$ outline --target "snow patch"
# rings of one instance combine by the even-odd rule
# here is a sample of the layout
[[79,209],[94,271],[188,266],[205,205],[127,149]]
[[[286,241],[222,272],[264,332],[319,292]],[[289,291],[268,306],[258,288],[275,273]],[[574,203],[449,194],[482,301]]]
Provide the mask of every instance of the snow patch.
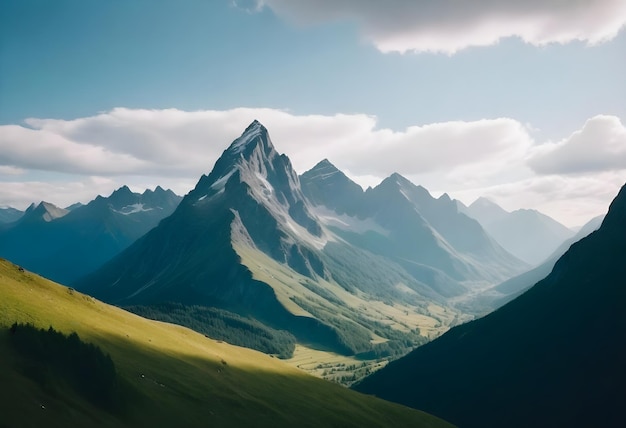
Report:
[[226,174],[215,181],[211,186],[212,189],[216,190],[220,190],[224,189],[226,183],[231,176],[235,173],[236,169],[237,168],[234,168]]
[[334,171],[323,173],[325,172],[319,172],[314,176],[310,178],[311,180],[322,179],[320,180],[325,180],[335,175],[341,171],[335,170]]
[[324,236],[320,237],[317,237],[308,232],[305,228],[299,225],[287,218],[285,222],[291,231],[298,239],[307,243],[317,249],[320,250],[324,248],[328,241]]
[[385,236],[388,236],[390,232],[381,226],[372,219],[371,218],[361,219],[344,214],[339,214],[325,206],[320,206],[322,205],[311,208],[314,213],[325,226],[336,227],[342,230],[353,232],[361,234],[371,231],[378,233]]
[[237,154],[242,153],[247,145],[255,138],[262,134],[262,125],[258,122],[255,121],[241,136],[232,143],[230,147],[230,151]]
[[202,196],[193,204],[194,206],[199,203],[204,201],[205,202],[212,200],[219,195],[225,192],[225,190],[226,189],[222,188],[215,193],[209,196],[209,194],[206,194]]
[[137,203],[135,204],[129,205],[124,207],[119,210],[113,210],[113,211],[123,215],[128,215],[140,212],[144,212],[151,211],[154,209],[152,208],[145,208],[143,203]]

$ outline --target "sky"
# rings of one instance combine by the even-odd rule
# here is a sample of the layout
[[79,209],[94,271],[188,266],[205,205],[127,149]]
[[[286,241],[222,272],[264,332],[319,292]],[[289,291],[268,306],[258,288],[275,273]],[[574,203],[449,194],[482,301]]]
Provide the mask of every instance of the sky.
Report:
[[606,211],[626,177],[626,0],[464,0],[183,0],[0,0],[0,205],[25,209],[30,203],[44,200],[62,207],[104,196],[123,185],[140,192],[160,185],[182,195],[192,189],[202,174],[208,174],[222,151],[256,118],[266,126],[277,150],[288,155],[300,175],[325,157],[366,189],[396,171],[437,196],[445,193],[467,204],[484,195],[508,210],[534,208],[573,228]]

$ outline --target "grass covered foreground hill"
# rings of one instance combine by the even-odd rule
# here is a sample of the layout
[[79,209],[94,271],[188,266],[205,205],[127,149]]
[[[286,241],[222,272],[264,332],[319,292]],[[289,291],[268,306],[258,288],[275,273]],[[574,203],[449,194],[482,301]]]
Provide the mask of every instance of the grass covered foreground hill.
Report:
[[[347,427],[388,426],[447,427],[447,423],[427,414],[348,390],[332,383],[315,378],[264,354],[211,339],[183,327],[147,320],[22,270],[10,262],[0,260],[0,427],[128,426],[186,426],[273,426]],[[26,357],[13,344],[11,328],[14,323],[31,324],[35,327],[54,330],[67,336],[75,332],[83,342],[92,344],[110,358],[114,365],[117,398],[115,406],[102,406],[85,396],[72,383],[30,356]]]

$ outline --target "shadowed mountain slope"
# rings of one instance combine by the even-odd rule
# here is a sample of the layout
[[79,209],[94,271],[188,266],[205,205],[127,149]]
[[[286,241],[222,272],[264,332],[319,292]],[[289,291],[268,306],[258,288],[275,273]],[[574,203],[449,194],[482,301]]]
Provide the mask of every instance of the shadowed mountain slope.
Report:
[[457,327],[364,380],[356,389],[433,413],[463,427],[551,427],[555,426],[586,427],[590,426],[619,427],[626,425],[622,399],[626,396],[626,310],[626,186],[614,200],[599,230],[572,245],[558,261],[549,275],[521,296],[484,318]]
[[571,245],[589,235],[600,227],[604,216],[599,216],[594,218],[587,223],[578,231],[574,237],[568,239],[550,256],[540,265],[522,274],[512,278],[498,285],[493,289],[505,295],[496,304],[498,307],[512,300],[531,287],[549,274],[560,257],[567,252]]
[[173,212],[181,198],[170,191],[157,187],[155,191],[147,190],[142,194],[134,193],[126,185],[114,192],[107,198],[99,196],[88,204],[76,207],[71,210],[62,209],[46,202],[31,206],[19,220],[0,232],[0,256],[8,258],[29,269],[56,281],[67,284],[92,271],[117,254]]
[[24,213],[24,212],[11,207],[7,207],[5,208],[0,208],[0,225],[4,223],[11,223],[17,221]]

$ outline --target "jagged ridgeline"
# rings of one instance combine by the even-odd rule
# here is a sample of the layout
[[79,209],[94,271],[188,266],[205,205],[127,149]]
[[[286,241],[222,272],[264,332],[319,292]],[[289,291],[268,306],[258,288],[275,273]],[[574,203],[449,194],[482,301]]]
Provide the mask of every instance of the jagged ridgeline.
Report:
[[0,256],[53,280],[64,284],[68,284],[96,269],[130,245],[137,239],[157,225],[159,221],[172,213],[182,198],[171,191],[158,187],[153,191],[148,189],[142,194],[132,192],[127,186],[123,186],[107,197],[98,196],[86,205],[80,205],[70,210],[60,208],[46,202],[31,205],[17,221],[0,228]]
[[367,193],[325,161],[301,178],[294,171],[288,158],[275,150],[266,128],[255,120],[220,156],[210,174],[202,176],[193,190],[186,195],[173,214],[104,266],[75,284],[76,288],[118,305],[136,307],[169,303],[212,307],[255,319],[275,330],[288,331],[299,343],[348,355],[375,356],[399,355],[468,317],[450,304],[449,299],[469,293],[475,285],[493,284],[518,273],[526,266],[489,239],[477,222],[457,212],[456,206],[447,196],[434,200],[426,190],[395,174]]

